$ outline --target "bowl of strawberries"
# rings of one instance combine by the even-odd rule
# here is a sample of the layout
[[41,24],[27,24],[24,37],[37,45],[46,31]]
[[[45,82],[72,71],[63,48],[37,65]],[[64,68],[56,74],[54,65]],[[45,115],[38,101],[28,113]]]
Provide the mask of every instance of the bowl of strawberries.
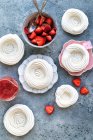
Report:
[[31,46],[37,48],[42,48],[46,47],[52,43],[55,39],[57,34],[57,27],[56,23],[52,17],[46,13],[42,12],[41,16],[40,14],[39,16],[38,12],[33,13],[35,14],[30,14],[25,20],[23,24],[23,36],[26,42]]

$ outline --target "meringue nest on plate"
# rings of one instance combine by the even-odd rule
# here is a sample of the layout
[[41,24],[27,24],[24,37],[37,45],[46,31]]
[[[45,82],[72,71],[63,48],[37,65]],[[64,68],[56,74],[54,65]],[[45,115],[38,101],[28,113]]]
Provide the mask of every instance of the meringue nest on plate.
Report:
[[47,57],[49,56],[39,55],[33,55],[31,56],[24,61],[18,69],[19,77],[19,79],[22,84],[24,89],[30,92],[35,93],[43,93],[47,91],[51,88],[52,88],[55,83],[56,83],[58,79],[57,68],[52,59],[53,58]]
[[64,68],[69,74],[75,76],[79,76],[88,70],[92,69],[93,67],[93,58],[92,47],[93,49],[91,42],[89,41],[79,41],[71,40],[67,42],[63,45],[63,48],[59,56],[59,60],[60,66]]

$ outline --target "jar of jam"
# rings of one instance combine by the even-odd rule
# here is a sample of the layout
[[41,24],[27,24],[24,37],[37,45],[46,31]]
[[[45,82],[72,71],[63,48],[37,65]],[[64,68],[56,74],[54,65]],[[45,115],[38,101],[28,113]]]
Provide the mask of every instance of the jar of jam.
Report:
[[6,101],[10,101],[14,99],[17,95],[19,88],[17,81],[13,78],[11,77],[4,77],[0,79],[0,100]]

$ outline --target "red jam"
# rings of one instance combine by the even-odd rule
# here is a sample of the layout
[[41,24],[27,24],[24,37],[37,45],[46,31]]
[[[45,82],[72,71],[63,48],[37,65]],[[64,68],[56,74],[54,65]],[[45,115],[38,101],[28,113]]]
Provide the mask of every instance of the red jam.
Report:
[[16,96],[18,92],[19,86],[18,88],[18,84],[16,80],[10,77],[4,77],[0,79],[0,99],[3,100],[8,101],[13,100]]

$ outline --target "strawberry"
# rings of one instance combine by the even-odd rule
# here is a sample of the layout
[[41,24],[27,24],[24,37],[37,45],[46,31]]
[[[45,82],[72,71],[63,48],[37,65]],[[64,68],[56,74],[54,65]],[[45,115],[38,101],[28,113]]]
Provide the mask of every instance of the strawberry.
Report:
[[56,32],[57,28],[56,27],[53,28]]
[[37,33],[35,34],[40,34],[44,31],[43,30],[40,26],[38,27],[37,27],[35,31]]
[[42,16],[41,16],[39,24],[41,26],[44,22],[46,19],[46,17]]
[[51,115],[54,111],[54,106],[52,105],[46,105],[45,108],[46,113],[49,115]]
[[45,26],[45,25],[44,23],[41,27],[44,32]]
[[42,36],[47,36],[48,35],[45,31],[44,33],[43,31]]
[[38,25],[40,22],[41,18],[40,14],[39,17],[38,15],[35,21],[36,24]]
[[41,27],[43,31],[47,33],[47,32],[51,31],[51,26],[47,24],[43,24]]
[[52,37],[49,35],[47,36],[46,37],[47,41],[50,41],[48,42],[52,41]]
[[56,35],[56,33],[55,29],[53,29],[48,33],[52,36]]
[[32,40],[33,39],[36,37],[36,33],[33,31],[32,33],[28,35],[28,38]]
[[27,27],[25,27],[24,30],[24,32],[26,35],[29,34],[29,31]]
[[32,44],[37,44],[36,39],[34,39],[32,40],[31,41]]
[[47,18],[46,21],[47,24],[52,25],[53,23],[53,22],[52,18]]
[[36,36],[35,39],[38,46],[43,46],[45,44],[46,40],[45,38],[40,36]]
[[73,84],[77,87],[79,87],[81,84],[81,79],[79,78],[74,78],[72,81]]
[[81,95],[85,95],[89,94],[89,90],[84,86],[80,89],[80,93]]

